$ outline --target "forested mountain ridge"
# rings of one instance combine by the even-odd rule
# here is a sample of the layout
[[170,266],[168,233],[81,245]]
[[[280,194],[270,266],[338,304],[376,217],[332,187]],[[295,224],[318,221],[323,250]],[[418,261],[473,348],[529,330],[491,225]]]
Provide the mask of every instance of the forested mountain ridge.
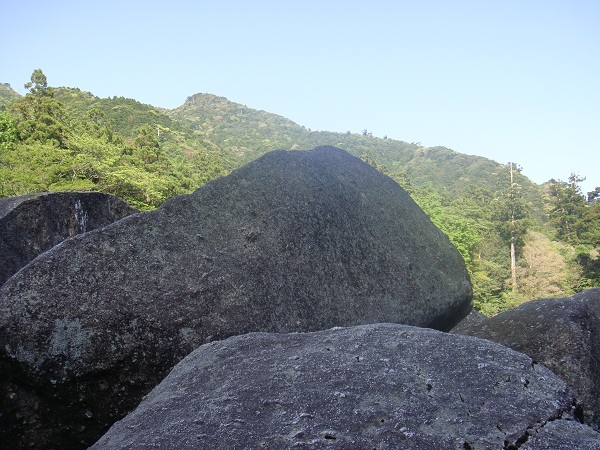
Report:
[[193,191],[201,185],[274,149],[308,149],[322,145],[337,146],[362,159],[395,180],[406,189],[439,228],[447,234],[463,255],[473,281],[476,307],[486,313],[491,314],[529,299],[546,296],[566,296],[584,288],[600,284],[598,249],[600,245],[598,189],[587,198],[580,191],[576,176],[566,182],[554,180],[541,187],[523,176],[517,164],[501,164],[486,158],[462,154],[443,147],[432,147],[374,136],[365,129],[361,133],[312,131],[281,116],[253,109],[212,94],[194,94],[180,107],[169,110],[121,97],[101,98],[75,88],[51,88],[41,70],[36,70],[27,86],[29,93],[21,97],[7,85],[0,86],[0,196],[4,197],[33,192],[64,190],[97,190],[117,195],[140,209],[154,208],[172,196]]
[[188,126],[197,136],[201,136],[217,146],[239,164],[243,164],[273,149],[290,149],[300,141],[307,130],[284,117],[262,111],[249,108],[245,106],[211,94],[196,94],[189,97],[184,104],[177,108],[166,112],[168,116],[179,122]]
[[[324,131],[312,131],[278,115],[254,109],[211,94],[196,94],[189,97],[183,105],[166,113],[170,117],[190,127],[196,135],[201,136],[218,146],[237,165],[241,165],[269,151],[277,149],[306,149],[321,145],[331,145],[339,147],[377,166],[388,173],[403,173],[412,184],[422,188],[428,186],[453,199],[463,191],[465,185],[473,185],[494,190],[498,188],[498,174],[505,166],[487,158],[459,153],[443,147],[426,147],[392,139],[375,137],[365,129],[362,133],[339,133]],[[538,199],[536,206],[542,207],[540,186],[534,184],[524,177],[524,192],[534,203]],[[440,171],[440,165],[446,170]]]

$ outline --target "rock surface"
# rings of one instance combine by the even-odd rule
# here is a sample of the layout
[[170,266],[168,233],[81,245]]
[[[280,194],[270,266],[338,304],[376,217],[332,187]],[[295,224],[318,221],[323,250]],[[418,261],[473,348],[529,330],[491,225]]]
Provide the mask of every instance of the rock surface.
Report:
[[486,319],[478,323],[461,323],[451,332],[475,336],[493,341],[527,354],[553,371],[567,381],[584,407],[583,416],[586,422],[600,430],[600,287],[577,293],[574,297],[558,299],[540,299],[526,303],[516,308]]
[[107,194],[90,192],[62,192],[58,193],[43,193],[0,199],[0,285],[41,253],[53,247],[67,238],[105,226],[137,211],[118,198]]
[[396,322],[449,330],[471,310],[471,287],[461,255],[412,200],[396,183],[341,149],[322,147],[309,151],[275,151],[188,195],[171,199],[156,211],[129,216],[110,226],[71,238],[34,260],[0,289],[0,438],[15,448],[33,443],[46,448],[82,447],[95,441],[115,421],[132,409],[182,358],[203,343],[253,331],[305,331],[377,322]]
[[589,450],[600,450],[600,437],[598,432],[592,428],[573,421],[558,420],[547,423],[544,427],[531,432],[531,437],[520,447],[520,450],[572,450],[576,449]]
[[253,333],[203,345],[178,364],[162,383],[145,398],[135,411],[116,424],[91,448],[95,450],[156,448],[165,449],[285,449],[289,448],[392,449],[501,449],[526,443],[532,434],[543,444],[546,435],[541,432],[551,421],[560,430],[567,429],[570,448],[582,448],[578,444],[600,436],[589,427],[573,421],[570,414],[573,398],[564,381],[525,355],[486,340],[395,324],[374,324],[309,333],[287,334]]

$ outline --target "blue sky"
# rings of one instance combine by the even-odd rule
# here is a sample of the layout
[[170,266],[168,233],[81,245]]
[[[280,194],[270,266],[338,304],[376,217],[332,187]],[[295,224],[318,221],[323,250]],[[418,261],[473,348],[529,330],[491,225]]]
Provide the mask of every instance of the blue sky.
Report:
[[513,0],[313,1],[130,1],[0,0],[0,82],[10,83],[20,94],[34,69],[42,68],[52,86],[78,87],[101,97],[124,96],[157,106],[173,108],[182,104],[188,96],[200,92],[213,93],[250,107],[279,114],[314,130],[362,132],[365,128],[374,134],[429,146],[442,145],[462,153],[484,156],[502,163],[513,161],[523,166],[523,173],[539,184],[551,178],[566,179],[573,170],[586,178],[584,192],[600,184],[600,0]]

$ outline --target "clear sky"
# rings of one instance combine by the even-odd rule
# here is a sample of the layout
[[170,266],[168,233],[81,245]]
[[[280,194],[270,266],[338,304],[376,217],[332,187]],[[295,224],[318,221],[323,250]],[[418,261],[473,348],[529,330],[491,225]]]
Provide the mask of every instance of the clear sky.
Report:
[[314,130],[362,132],[365,128],[374,134],[429,146],[442,145],[462,153],[484,156],[504,164],[510,160],[523,166],[523,173],[539,184],[552,178],[566,180],[573,170],[588,179],[582,186],[585,192],[600,184],[600,0],[390,0],[216,1],[88,0],[0,0],[0,82],[9,83],[21,94],[34,69],[42,68],[51,86],[77,87],[101,97],[123,96],[166,108],[178,107],[190,95],[200,92],[215,94],[252,107],[281,115]]

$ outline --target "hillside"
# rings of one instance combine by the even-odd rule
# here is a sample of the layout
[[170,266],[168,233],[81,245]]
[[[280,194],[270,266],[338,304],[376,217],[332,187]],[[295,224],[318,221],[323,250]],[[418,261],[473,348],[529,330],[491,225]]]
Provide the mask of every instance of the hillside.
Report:
[[[504,166],[487,158],[462,154],[442,147],[427,148],[419,145],[391,139],[384,139],[362,134],[350,133],[336,133],[324,131],[311,131],[281,116],[245,106],[211,94],[196,94],[189,97],[183,105],[165,113],[171,118],[190,127],[196,135],[215,144],[238,166],[274,149],[306,149],[321,145],[331,145],[339,147],[358,157],[372,162],[389,173],[404,172],[415,187],[430,187],[453,198],[459,194],[466,183],[497,190],[497,173]],[[527,190],[533,190],[539,199],[539,187],[527,180]]]
[[[498,175],[505,166],[487,158],[459,153],[444,147],[427,148],[417,144],[354,133],[337,133],[325,131],[312,131],[281,116],[260,110],[256,110],[212,94],[196,94],[189,97],[183,105],[172,110],[163,109],[121,97],[99,98],[90,93],[71,88],[56,88],[55,97],[63,103],[68,113],[79,118],[86,118],[92,110],[100,111],[114,133],[124,138],[126,143],[132,142],[141,127],[149,125],[155,130],[163,146],[180,145],[183,140],[199,149],[218,151],[222,158],[224,166],[229,170],[242,165],[270,151],[278,149],[307,149],[322,145],[331,145],[339,147],[371,163],[388,174],[401,174],[416,189],[430,188],[452,200],[461,195],[466,186],[475,186],[493,191],[498,190],[499,184]],[[523,176],[525,196],[538,208],[542,208],[540,188]]]
[[0,108],[3,104],[7,103],[12,100],[16,99],[21,96],[8,84],[4,83],[0,83]]
[[242,164],[256,158],[269,151],[276,149],[291,149],[300,140],[307,130],[289,120],[277,115],[249,108],[245,106],[211,94],[197,94],[188,98],[182,106],[167,112],[170,117],[179,122],[186,125],[198,136],[209,141],[220,148],[228,155]]
[[[483,157],[467,155],[442,147],[424,147],[420,145],[391,139],[384,139],[356,133],[337,133],[325,131],[312,131],[281,116],[260,110],[256,110],[212,94],[196,94],[189,97],[184,104],[173,110],[159,108],[122,97],[100,98],[90,93],[71,88],[56,88],[55,97],[61,101],[69,114],[80,119],[87,119],[91,111],[99,112],[105,122],[115,134],[122,137],[126,143],[132,143],[141,127],[148,125],[155,130],[162,146],[181,146],[183,142],[205,151],[217,150],[223,159],[223,163],[230,171],[270,151],[278,149],[307,149],[322,145],[334,145],[369,162],[388,174],[401,174],[417,189],[431,188],[450,200],[460,196],[466,186],[475,186],[495,191],[499,188],[498,176],[505,165]],[[523,176],[525,196],[538,208],[542,208],[540,187]]]
[[[477,156],[462,154],[444,147],[428,147],[391,139],[375,137],[368,133],[312,131],[281,116],[249,107],[212,94],[201,93],[190,96],[181,107],[169,110],[122,97],[102,98],[75,88],[50,88],[40,70],[33,73],[31,92],[22,97],[4,84],[0,88],[0,146],[8,150],[0,156],[0,196],[5,197],[33,192],[67,190],[95,190],[117,195],[140,209],[152,209],[174,195],[189,192],[272,150],[310,149],[322,145],[336,146],[360,158],[392,178],[405,188],[441,230],[447,234],[464,258],[473,281],[476,307],[489,315],[535,296],[567,296],[584,288],[600,284],[600,233],[598,221],[600,205],[595,196],[586,202],[575,180],[551,182],[542,187],[523,176],[517,167]],[[545,260],[540,254],[549,251],[562,263],[538,267]]]

